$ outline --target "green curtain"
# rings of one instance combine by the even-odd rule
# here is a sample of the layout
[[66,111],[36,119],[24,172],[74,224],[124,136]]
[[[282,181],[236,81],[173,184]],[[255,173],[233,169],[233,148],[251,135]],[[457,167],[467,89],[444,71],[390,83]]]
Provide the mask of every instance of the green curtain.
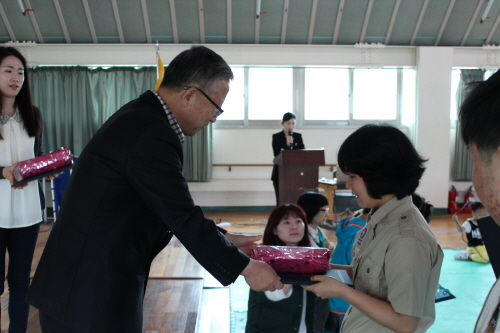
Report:
[[183,172],[186,178],[190,181],[209,181],[212,177],[212,156],[211,152],[212,142],[212,124],[198,132],[195,136],[187,137],[183,145],[184,155],[184,161]]
[[[460,127],[457,120],[455,144],[455,152],[453,168],[453,181],[468,181],[472,180],[472,169],[473,167],[471,154],[468,148],[461,139]],[[461,76],[456,96],[457,100],[457,105],[460,106],[467,96],[470,90],[469,84],[473,82],[483,81],[484,79],[485,70],[475,69],[463,69],[461,72]]]
[[[134,99],[147,90],[153,89],[156,81],[156,66],[138,68],[128,67],[93,68],[76,66],[58,67],[50,67],[38,67],[30,70],[30,82],[32,93],[33,103],[40,108],[44,118],[44,150],[48,152],[66,146],[77,156],[102,124],[123,105]],[[211,127],[202,131],[194,137],[187,137],[184,146],[184,175],[188,180],[199,181],[206,181],[210,179],[212,170],[211,151]]]

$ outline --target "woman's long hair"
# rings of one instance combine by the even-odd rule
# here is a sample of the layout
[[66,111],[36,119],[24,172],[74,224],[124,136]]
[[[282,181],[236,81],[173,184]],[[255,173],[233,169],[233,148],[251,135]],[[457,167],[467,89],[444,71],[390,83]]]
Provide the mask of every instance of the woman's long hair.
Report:
[[306,216],[303,210],[299,206],[292,204],[285,204],[276,207],[271,213],[268,220],[264,233],[263,238],[263,245],[274,245],[285,246],[285,243],[279,239],[275,234],[274,236],[274,231],[277,227],[283,218],[290,216],[295,216],[300,218],[304,223],[304,236],[298,244],[298,246],[311,246],[309,235]]
[[[20,60],[24,69],[24,81],[21,89],[15,99],[15,107],[19,108],[24,127],[30,137],[39,137],[41,130],[41,119],[39,114],[35,112],[32,104],[31,95],[27,65],[26,61],[22,54],[16,49],[12,47],[0,47],[0,65],[7,56],[14,56]],[[0,95],[0,102],[3,110],[3,99]],[[0,134],[0,140],[3,140],[1,133]]]

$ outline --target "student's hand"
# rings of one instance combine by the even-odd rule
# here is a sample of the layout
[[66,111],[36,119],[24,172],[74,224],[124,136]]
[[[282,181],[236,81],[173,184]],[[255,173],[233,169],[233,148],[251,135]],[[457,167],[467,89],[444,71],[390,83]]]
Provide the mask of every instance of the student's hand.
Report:
[[274,270],[270,265],[264,262],[251,259],[246,268],[241,273],[252,290],[259,292],[260,291],[273,291],[277,289],[282,289],[284,286],[279,277]]
[[[5,179],[9,180],[10,184],[12,185],[18,182],[14,175],[14,170],[16,166],[17,168],[18,163],[16,163],[12,165],[7,167],[4,167],[2,171],[2,175]],[[14,189],[21,189],[27,186],[28,185],[26,182],[25,184],[14,187]]]
[[319,283],[307,286],[303,285],[302,287],[307,290],[312,292],[323,299],[338,297],[340,297],[340,294],[343,288],[350,288],[343,283],[332,277],[324,275],[316,275],[311,278],[312,281],[319,281]]
[[257,245],[256,241],[259,241],[262,237],[262,235],[253,236],[241,235],[233,234],[229,232],[227,232],[224,236],[228,239],[227,240],[234,244],[238,249],[247,255],[250,255],[250,250],[252,246]]

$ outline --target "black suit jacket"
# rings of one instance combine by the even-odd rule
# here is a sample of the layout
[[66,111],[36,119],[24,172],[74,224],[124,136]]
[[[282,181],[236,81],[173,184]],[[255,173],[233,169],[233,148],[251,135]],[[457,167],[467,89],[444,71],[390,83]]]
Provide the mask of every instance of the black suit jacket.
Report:
[[[273,153],[275,157],[280,154],[282,149],[289,150],[290,148],[286,143],[286,138],[283,131],[281,131],[272,135],[272,143]],[[296,132],[291,132],[294,140],[293,149],[305,149],[301,134]],[[273,168],[271,180],[274,182],[279,182],[279,166],[275,164]]]
[[78,332],[96,333],[127,332],[141,333],[142,327],[142,304],[149,271],[152,260],[168,243],[174,234],[200,264],[224,285],[232,283],[249,262],[249,258],[228,241],[211,220],[204,218],[202,209],[194,204],[182,171],[183,154],[180,140],[169,124],[166,113],[158,99],[152,92],[148,91],[116,112],[97,132],[85,148],[75,166],[64,196],[59,216],[52,230],[32,283],[27,300],[30,304]]

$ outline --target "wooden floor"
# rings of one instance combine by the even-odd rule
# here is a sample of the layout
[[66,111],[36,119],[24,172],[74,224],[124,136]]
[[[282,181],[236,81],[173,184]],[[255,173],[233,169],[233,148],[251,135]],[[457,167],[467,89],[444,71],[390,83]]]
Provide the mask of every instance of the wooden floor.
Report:
[[[144,303],[144,322],[143,333],[195,332],[200,333],[229,333],[229,290],[221,285],[207,273],[202,268],[177,240],[174,240],[159,254],[153,263]],[[263,232],[269,212],[228,212],[226,213],[207,213],[206,216],[221,224],[226,229],[231,232],[252,234]],[[456,227],[451,216],[434,216],[430,225],[443,249],[465,249],[466,245]],[[49,234],[51,225],[45,223],[41,228],[33,261],[32,274],[35,270]],[[7,285],[1,299],[1,316],[0,333],[7,333],[9,322],[7,310],[8,304]],[[37,309],[31,308],[27,333],[40,333]],[[325,233],[330,240],[336,242],[335,231],[325,229]],[[469,216],[458,216],[461,223]]]

